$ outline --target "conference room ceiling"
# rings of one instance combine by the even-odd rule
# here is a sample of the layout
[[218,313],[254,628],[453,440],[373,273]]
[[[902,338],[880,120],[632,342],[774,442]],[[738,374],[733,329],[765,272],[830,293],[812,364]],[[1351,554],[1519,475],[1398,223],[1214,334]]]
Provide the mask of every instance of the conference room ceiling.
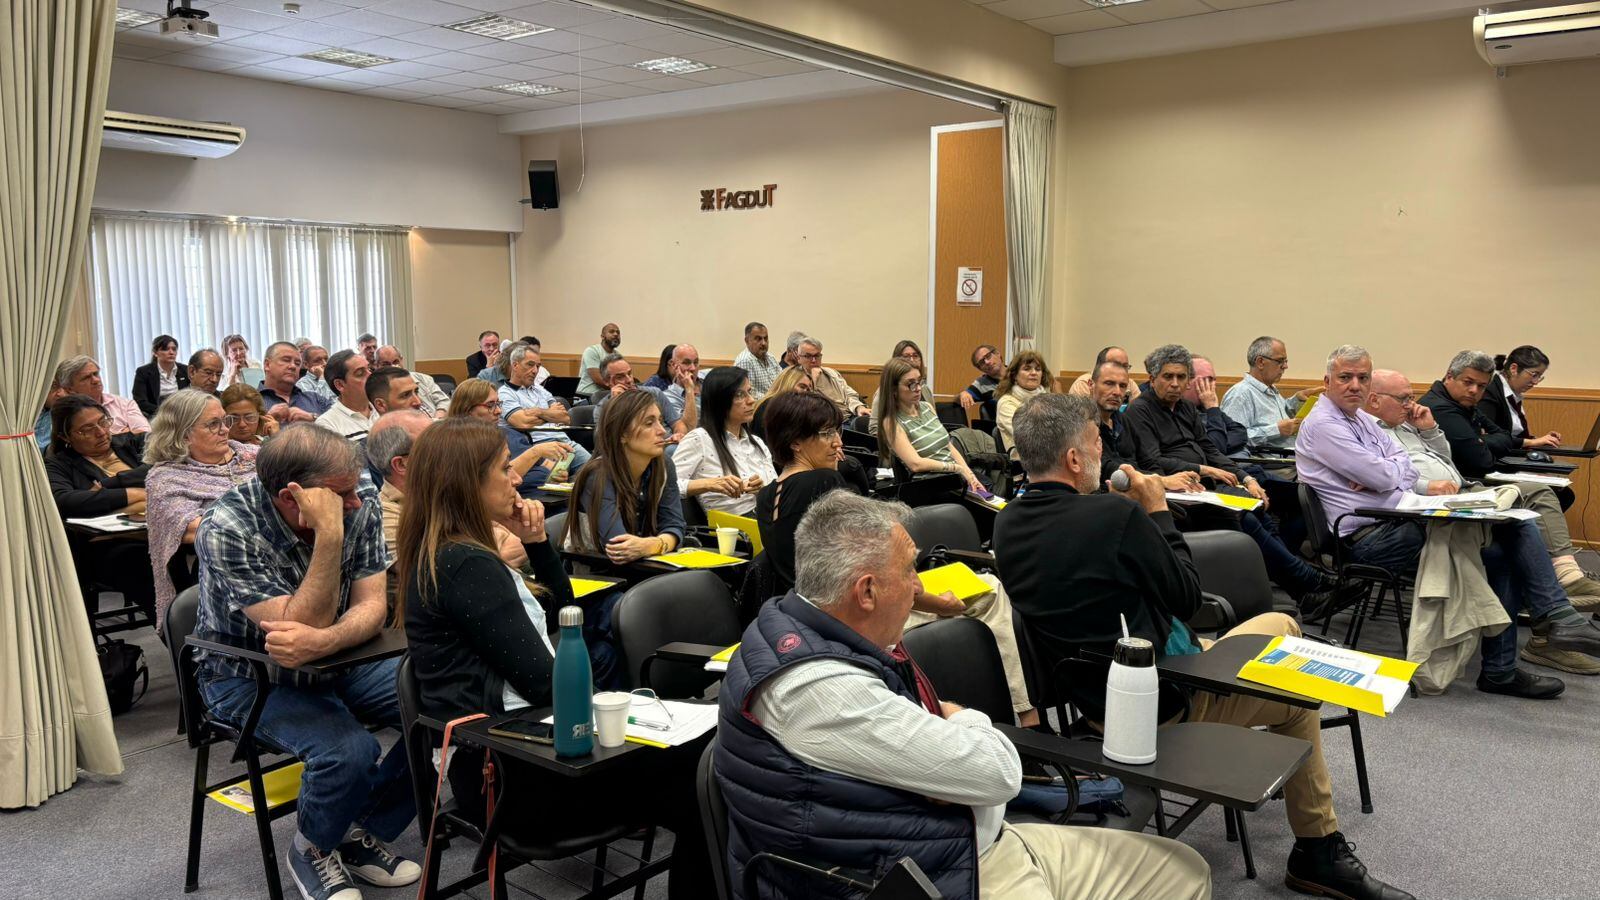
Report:
[[[537,111],[551,111],[550,124],[564,123],[580,100],[590,121],[623,118],[653,105],[688,110],[730,106],[762,98],[803,99],[879,88],[872,82],[665,25],[562,0],[305,0],[293,5],[277,0],[192,0],[220,29],[219,40],[204,42],[161,36],[157,19],[129,27],[123,23],[165,13],[166,0],[119,0],[119,23],[114,52],[117,57],[413,103],[498,115],[519,114],[517,131],[537,130]],[[538,26],[538,33],[507,40],[448,28],[490,15]],[[384,60],[359,67],[306,58],[330,50],[354,51]],[[673,58],[705,67],[670,75],[642,69],[637,64]],[[506,93],[507,85],[523,85],[528,94]],[[608,118],[607,104],[623,108]]]

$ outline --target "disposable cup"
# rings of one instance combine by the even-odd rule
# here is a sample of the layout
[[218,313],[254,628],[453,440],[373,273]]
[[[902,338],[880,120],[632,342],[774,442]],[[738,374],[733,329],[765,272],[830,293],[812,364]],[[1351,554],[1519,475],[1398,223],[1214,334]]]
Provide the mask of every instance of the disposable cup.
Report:
[[735,550],[740,533],[739,529],[731,527],[718,527],[716,531],[719,552],[724,555],[731,555]]
[[621,746],[625,740],[632,698],[630,694],[621,692],[602,692],[593,697],[593,706],[598,743],[601,747],[612,748]]

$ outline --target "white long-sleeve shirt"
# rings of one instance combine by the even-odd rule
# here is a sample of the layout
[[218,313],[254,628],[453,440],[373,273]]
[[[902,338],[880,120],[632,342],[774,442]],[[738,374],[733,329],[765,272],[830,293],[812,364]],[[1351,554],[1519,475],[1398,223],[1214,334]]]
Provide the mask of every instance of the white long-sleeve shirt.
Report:
[[[721,477],[725,473],[710,434],[702,427],[689,432],[679,444],[671,460],[677,476],[681,496],[689,497],[689,482],[696,479]],[[742,479],[759,475],[764,485],[776,481],[777,477],[770,453],[762,441],[746,430],[745,437],[725,436],[727,446]],[[739,497],[708,491],[695,498],[705,510],[718,510],[742,516],[752,516],[755,506],[755,491],[750,491]]]

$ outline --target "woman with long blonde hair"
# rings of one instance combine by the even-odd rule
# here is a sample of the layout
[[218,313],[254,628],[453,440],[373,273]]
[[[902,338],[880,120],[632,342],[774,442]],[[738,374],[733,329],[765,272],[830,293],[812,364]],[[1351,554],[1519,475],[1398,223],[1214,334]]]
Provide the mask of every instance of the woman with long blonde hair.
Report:
[[803,367],[795,365],[782,370],[773,383],[772,387],[763,397],[756,409],[750,425],[751,430],[765,442],[766,438],[765,419],[768,404],[778,396],[795,391],[808,392],[815,392],[815,386],[810,375]]

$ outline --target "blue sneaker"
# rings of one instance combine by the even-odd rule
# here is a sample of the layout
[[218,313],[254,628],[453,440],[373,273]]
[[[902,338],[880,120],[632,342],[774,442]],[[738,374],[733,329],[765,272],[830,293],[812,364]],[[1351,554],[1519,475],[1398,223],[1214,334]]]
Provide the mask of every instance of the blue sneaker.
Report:
[[338,852],[348,872],[366,882],[381,887],[398,887],[414,883],[420,878],[421,868],[417,863],[396,854],[383,842],[360,827],[353,827]]
[[339,851],[325,852],[310,846],[304,852],[292,847],[288,855],[290,872],[303,900],[362,900],[362,895],[350,880],[342,864]]

